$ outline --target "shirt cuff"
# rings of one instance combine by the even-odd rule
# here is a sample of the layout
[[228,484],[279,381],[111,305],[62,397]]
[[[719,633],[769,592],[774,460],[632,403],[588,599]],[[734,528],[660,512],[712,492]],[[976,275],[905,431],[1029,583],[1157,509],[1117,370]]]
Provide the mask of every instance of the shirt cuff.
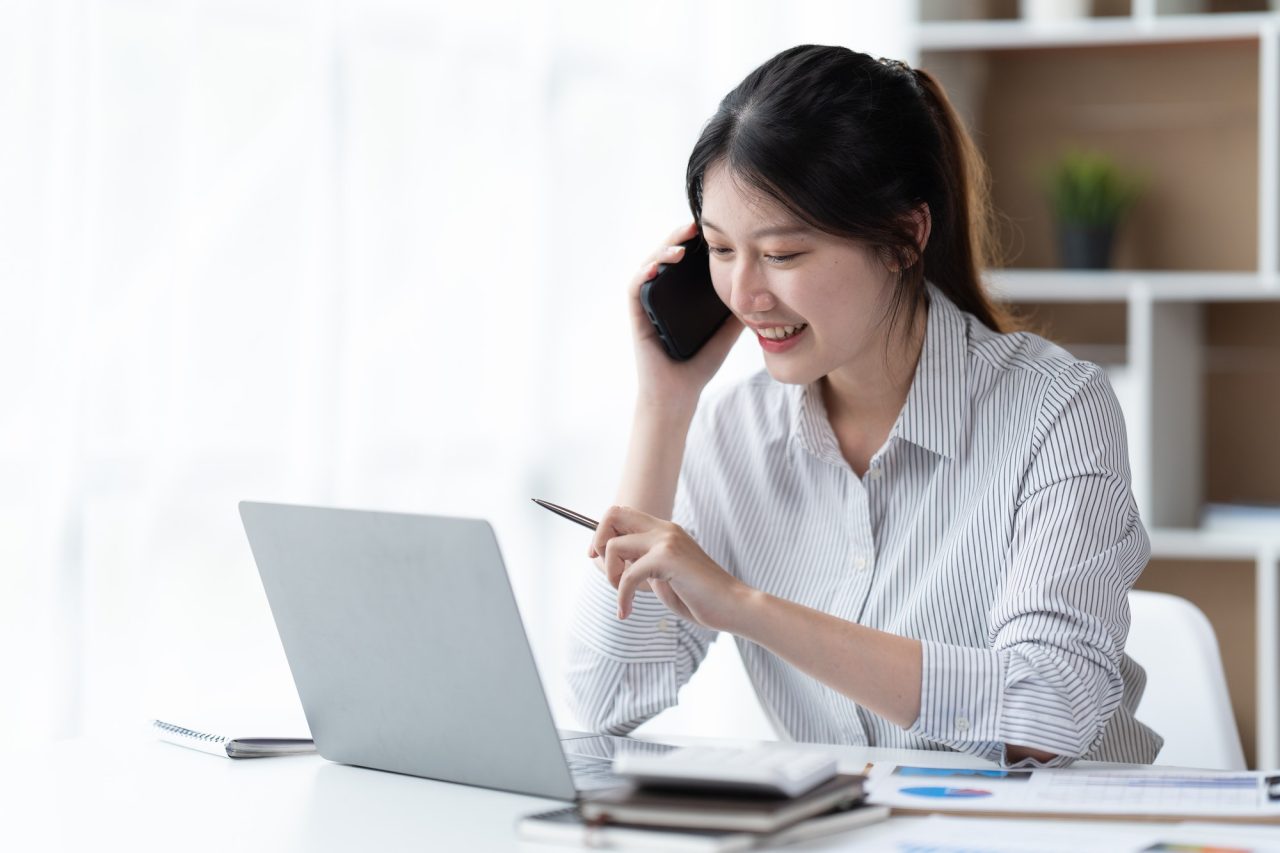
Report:
[[609,658],[626,663],[656,663],[675,662],[677,656],[678,618],[650,591],[636,591],[631,614],[624,620],[618,618],[617,591],[611,587],[602,575],[594,574],[588,581],[579,603],[580,611],[575,622],[577,639],[585,646]]
[[960,751],[980,755],[998,761],[1004,756],[1000,735],[1000,723],[1006,664],[1001,653],[993,650],[958,646],[925,640],[922,644],[922,678],[919,716],[909,730],[913,734]]
[[1064,767],[1075,761],[1076,757],[1060,754],[1055,756],[1047,762],[1043,762],[1031,756],[1026,757],[1014,763],[1010,763],[1007,753],[1008,744],[1002,744],[996,760],[1004,767],[1012,769],[1046,769]]

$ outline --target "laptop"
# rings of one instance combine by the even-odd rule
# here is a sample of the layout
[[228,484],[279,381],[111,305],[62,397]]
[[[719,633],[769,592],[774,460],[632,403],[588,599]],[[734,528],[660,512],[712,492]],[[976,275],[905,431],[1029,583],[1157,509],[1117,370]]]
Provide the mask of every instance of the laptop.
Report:
[[622,781],[610,773],[612,757],[620,751],[666,752],[670,745],[556,730],[492,527],[484,520],[248,502],[240,502],[240,514],[317,751],[330,761],[440,780],[572,801],[582,792],[615,786]]

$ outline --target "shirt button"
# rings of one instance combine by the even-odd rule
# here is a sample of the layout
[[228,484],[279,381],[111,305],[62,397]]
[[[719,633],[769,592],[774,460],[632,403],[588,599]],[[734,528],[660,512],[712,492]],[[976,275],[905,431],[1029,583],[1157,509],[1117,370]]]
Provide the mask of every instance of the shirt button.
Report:
[[860,556],[855,559],[853,564],[855,569],[862,570],[866,568],[867,564],[867,560],[864,556]]
[[870,469],[867,475],[867,479],[871,481],[878,481],[883,475],[883,469],[878,467]]
[[670,624],[667,618],[665,617],[659,620],[658,627],[660,632],[670,632]]
[[961,716],[956,719],[955,724],[957,730],[961,732],[967,732],[970,727],[970,722],[967,717]]

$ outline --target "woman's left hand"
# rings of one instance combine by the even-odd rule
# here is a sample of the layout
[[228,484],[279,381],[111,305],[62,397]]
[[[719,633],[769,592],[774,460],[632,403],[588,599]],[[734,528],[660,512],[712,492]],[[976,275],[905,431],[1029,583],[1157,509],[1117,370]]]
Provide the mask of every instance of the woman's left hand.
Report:
[[599,523],[589,553],[592,558],[602,558],[599,563],[608,580],[618,590],[619,618],[625,618],[631,614],[634,594],[645,582],[663,604],[678,615],[712,629],[731,631],[735,619],[752,589],[717,565],[680,526],[631,508],[615,506],[609,509]]

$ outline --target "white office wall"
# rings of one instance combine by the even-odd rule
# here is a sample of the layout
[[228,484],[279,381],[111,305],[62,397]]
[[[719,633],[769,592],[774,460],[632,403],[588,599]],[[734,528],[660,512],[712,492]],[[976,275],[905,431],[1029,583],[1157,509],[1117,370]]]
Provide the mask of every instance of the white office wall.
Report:
[[[562,712],[559,661],[577,582],[586,571],[583,533],[531,506],[529,496],[545,496],[592,514],[609,503],[629,417],[633,383],[621,288],[647,252],[687,215],[681,184],[687,151],[721,95],[757,64],[788,45],[815,40],[898,56],[910,5],[863,2],[357,2],[353,0],[0,0],[0,684],[0,727],[19,743],[115,731],[159,714],[214,724],[234,717],[297,718],[296,700],[236,514],[236,501],[251,498],[482,516],[494,521],[555,707]],[[740,684],[727,659],[706,676],[697,708],[682,709],[679,725],[731,732]],[[755,370],[759,359],[744,342],[718,382]]]

